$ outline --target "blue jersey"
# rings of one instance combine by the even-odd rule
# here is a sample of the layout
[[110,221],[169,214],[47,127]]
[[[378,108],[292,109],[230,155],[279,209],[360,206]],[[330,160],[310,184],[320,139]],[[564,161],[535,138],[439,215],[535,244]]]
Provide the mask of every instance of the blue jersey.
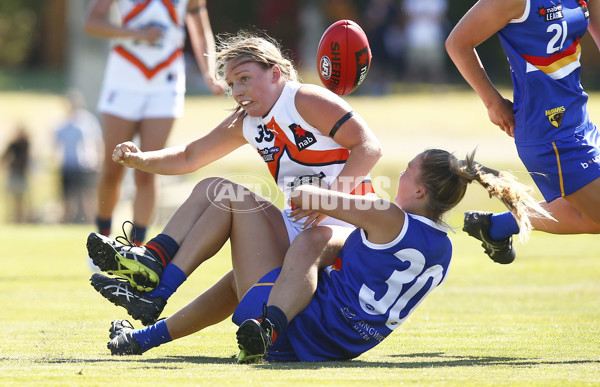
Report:
[[516,145],[538,145],[571,136],[586,126],[589,120],[586,104],[588,97],[580,83],[580,61],[581,49],[580,40],[587,30],[589,14],[585,0],[528,0],[524,15],[519,19],[515,19],[498,32],[502,46],[509,60],[514,88],[515,138]]
[[[307,308],[289,323],[288,327],[275,342],[268,355],[269,360],[286,360],[291,346],[297,359],[303,361],[317,361],[355,358],[378,344],[400,325],[425,297],[445,279],[451,258],[452,246],[445,229],[426,218],[407,214],[403,229],[396,239],[386,244],[373,244],[367,240],[363,230],[357,229],[349,236],[336,263],[324,271],[321,275],[316,293]],[[281,346],[281,356],[277,352]]]

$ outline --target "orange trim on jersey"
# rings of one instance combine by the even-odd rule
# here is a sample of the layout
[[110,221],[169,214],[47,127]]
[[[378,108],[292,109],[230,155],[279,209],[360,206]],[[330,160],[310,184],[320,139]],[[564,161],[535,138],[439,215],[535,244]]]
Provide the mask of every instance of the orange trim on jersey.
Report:
[[151,0],[147,0],[147,1],[137,4],[123,19],[122,23],[125,24],[128,22],[140,13],[150,4]]
[[551,142],[556,156],[558,171],[560,188],[561,192],[561,196],[564,197],[565,195],[564,188],[564,184],[562,170],[559,152],[556,146],[555,142]]
[[182,49],[177,49],[164,61],[159,64],[153,68],[149,68],[139,59],[134,55],[128,51],[122,46],[115,46],[114,50],[123,57],[130,62],[140,70],[145,75],[147,79],[151,79],[154,76],[161,70],[167,67],[180,55],[182,55],[183,51]]
[[[569,47],[561,52],[554,54],[549,57],[540,57],[529,55],[522,54],[521,56],[528,62],[537,67],[546,67],[555,66],[555,63],[562,61],[566,61],[570,63],[574,61],[566,58],[575,58],[576,61],[578,55],[581,51],[581,46],[579,45],[580,37],[569,46]],[[564,66],[560,66],[559,68]]]
[[[146,1],[135,6],[123,19],[123,24],[125,24],[141,13],[151,2],[153,0],[146,0]],[[170,17],[175,24],[179,24],[177,14],[174,6],[170,0],[162,0],[163,5],[166,7]]]
[[298,148],[283,132],[273,117],[266,127],[274,133],[275,137],[275,147],[279,147],[279,151],[274,157],[274,162],[267,163],[272,176],[275,178],[278,170],[279,160],[282,155],[285,147],[287,148],[291,158],[301,163],[309,165],[324,165],[336,163],[342,163],[346,161],[349,155],[349,150],[343,148],[327,150],[313,150],[305,149],[301,151]]
[[173,4],[170,0],[162,0],[162,2],[167,9],[171,18],[175,24],[179,25],[177,12]]
[[375,193],[374,187],[370,181],[364,181],[355,188],[350,194],[355,195],[365,195],[369,193]]

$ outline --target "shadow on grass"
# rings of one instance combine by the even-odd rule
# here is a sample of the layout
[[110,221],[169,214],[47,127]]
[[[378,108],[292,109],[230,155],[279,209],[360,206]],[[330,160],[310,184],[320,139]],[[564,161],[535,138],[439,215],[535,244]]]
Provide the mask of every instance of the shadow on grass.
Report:
[[[287,370],[300,369],[345,368],[399,368],[412,369],[442,367],[505,366],[527,367],[543,365],[566,365],[589,364],[600,364],[600,360],[583,359],[579,360],[547,360],[512,357],[447,355],[442,352],[432,352],[430,353],[420,353],[392,355],[395,360],[390,362],[356,360],[317,362],[290,362],[280,363],[276,362],[248,365],[252,367]],[[136,356],[129,356],[125,357],[115,357],[100,359],[51,359],[39,360],[44,363],[89,363],[122,362],[126,361],[143,364],[149,368],[163,368],[167,369],[178,368],[174,363],[209,364],[236,364],[236,357],[225,358],[221,357],[193,356],[168,356],[150,359]]]

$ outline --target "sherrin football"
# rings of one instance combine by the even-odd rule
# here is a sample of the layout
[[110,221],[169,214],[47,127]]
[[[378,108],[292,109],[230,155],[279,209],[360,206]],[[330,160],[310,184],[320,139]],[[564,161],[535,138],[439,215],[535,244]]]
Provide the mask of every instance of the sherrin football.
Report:
[[339,95],[346,95],[351,93],[359,87],[364,80],[370,67],[372,56],[368,40],[366,34],[358,24],[350,20],[339,20],[331,25],[324,33],[318,45],[317,62],[320,80],[326,88]]

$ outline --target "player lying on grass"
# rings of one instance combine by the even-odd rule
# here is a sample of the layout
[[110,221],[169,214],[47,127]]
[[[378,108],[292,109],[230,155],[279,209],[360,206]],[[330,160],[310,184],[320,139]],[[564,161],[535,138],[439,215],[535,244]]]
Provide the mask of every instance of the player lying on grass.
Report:
[[[302,300],[291,310],[283,306],[274,306],[272,301],[277,295],[273,284],[281,271],[272,268],[282,266],[281,256],[272,256],[270,264],[263,266],[268,256],[257,261],[261,251],[247,250],[244,257],[233,258],[233,269],[212,287],[172,316],[151,326],[136,331],[127,320],[113,320],[108,347],[113,355],[140,354],[154,347],[190,334],[223,320],[233,311],[230,307],[243,295],[233,315],[233,322],[239,325],[237,336],[240,353],[238,361],[242,363],[261,361],[264,357],[271,361],[316,361],[350,359],[358,356],[378,344],[400,325],[424,298],[445,279],[451,259],[452,248],[442,217],[462,200],[469,182],[477,181],[513,211],[525,234],[529,229],[531,216],[548,216],[527,192],[529,188],[515,181],[510,174],[493,170],[473,161],[474,152],[462,161],[444,150],[432,149],[418,154],[400,175],[396,197],[392,202],[377,198],[344,194],[308,184],[297,186],[291,194],[292,203],[304,209],[318,211],[360,227],[351,233],[337,257],[323,257],[306,272],[297,272],[296,276],[311,284],[315,294]],[[216,204],[230,209],[229,213],[222,211],[220,216],[233,224],[245,216],[244,211],[256,205],[251,199],[243,202],[223,201]],[[263,270],[263,277],[246,288],[239,288],[239,284],[249,284],[240,277],[251,264]],[[306,233],[297,236],[296,242],[304,241]],[[227,185],[233,183],[221,180],[219,184]]]

